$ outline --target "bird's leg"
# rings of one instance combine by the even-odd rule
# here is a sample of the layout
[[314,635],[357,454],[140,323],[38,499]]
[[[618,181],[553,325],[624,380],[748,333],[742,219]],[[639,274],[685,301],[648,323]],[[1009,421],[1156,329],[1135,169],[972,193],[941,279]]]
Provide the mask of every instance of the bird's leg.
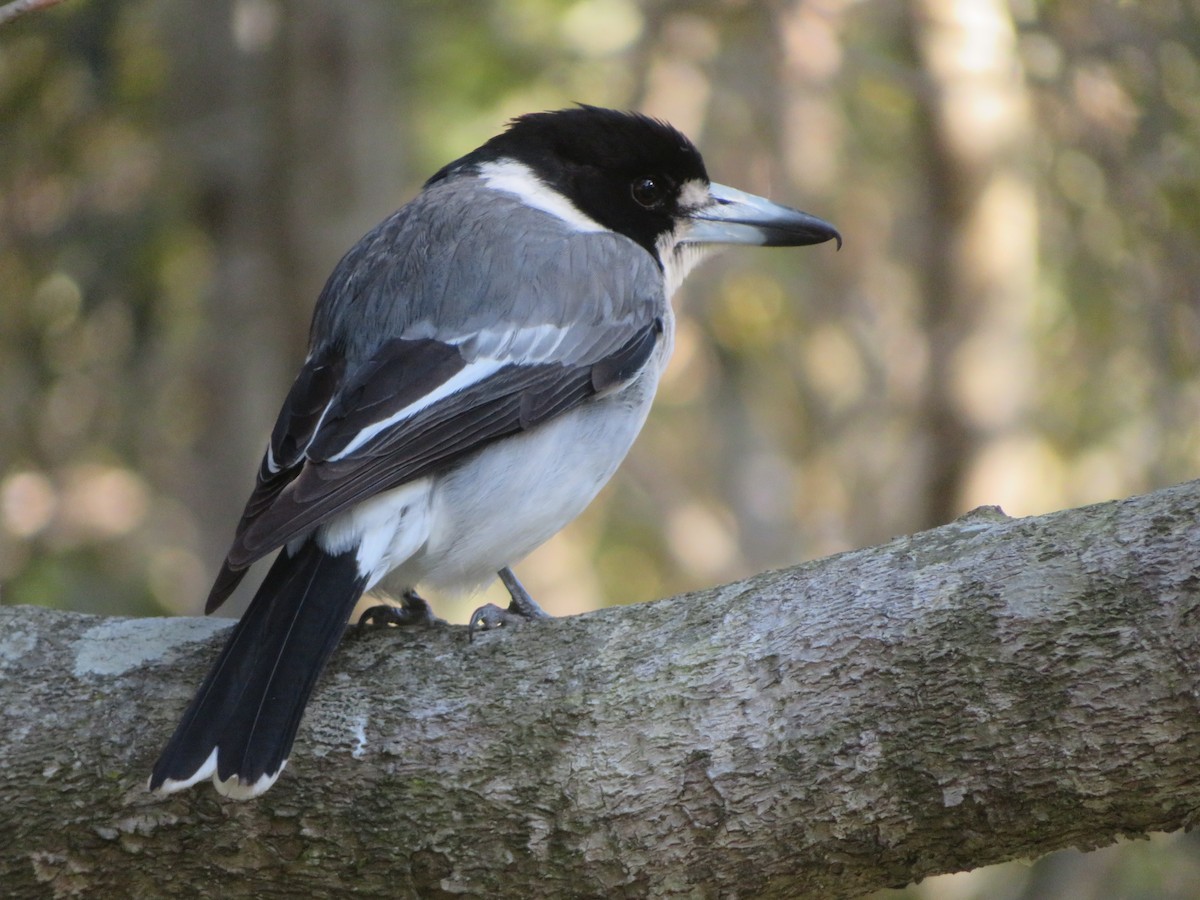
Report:
[[511,600],[507,610],[490,603],[479,608],[472,614],[468,628],[469,639],[473,640],[475,630],[488,630],[512,624],[518,624],[529,620],[551,618],[532,598],[508,566],[498,572],[499,578],[509,592]]
[[429,604],[413,590],[409,588],[402,596],[401,606],[382,604],[371,607],[364,611],[357,622],[361,626],[383,627],[444,624],[444,621],[435,616]]
[[511,600],[509,610],[527,619],[551,618],[532,598],[509,567],[505,567],[498,572],[498,576],[510,595]]

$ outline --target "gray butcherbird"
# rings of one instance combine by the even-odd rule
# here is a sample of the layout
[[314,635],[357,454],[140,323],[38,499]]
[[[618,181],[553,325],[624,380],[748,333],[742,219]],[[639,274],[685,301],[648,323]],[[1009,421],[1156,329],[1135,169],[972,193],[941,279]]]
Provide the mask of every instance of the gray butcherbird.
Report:
[[401,614],[421,619],[430,610],[412,590],[419,584],[458,589],[479,587],[499,573],[514,599],[507,612],[485,606],[471,624],[498,625],[509,615],[542,615],[508,569],[577,516],[613,474],[642,427],[673,344],[674,318],[668,301],[689,270],[717,244],[795,246],[841,239],[831,224],[710,181],[697,147],[671,126],[641,115],[584,106],[520,117],[503,133],[434,174],[417,197],[362,238],[337,265],[319,297],[311,327],[309,354],[280,412],[235,538],[206,605],[209,613],[225,600],[252,562],[283,548],[153,769],[149,788],[175,792],[210,776],[225,796],[250,799],[270,788],[284,766],[309,696],[363,591],[381,585],[405,597]]

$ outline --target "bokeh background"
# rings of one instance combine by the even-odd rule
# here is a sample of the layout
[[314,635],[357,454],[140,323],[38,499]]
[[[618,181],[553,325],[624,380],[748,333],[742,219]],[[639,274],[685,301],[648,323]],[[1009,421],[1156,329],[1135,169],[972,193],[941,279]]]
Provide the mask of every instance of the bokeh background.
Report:
[[[639,109],[672,121],[701,145],[713,178],[800,207],[839,225],[846,247],[729,251],[694,274],[681,293],[678,347],[647,428],[618,476],[580,520],[517,569],[533,593],[556,615],[651,599],[936,526],[982,503],[1022,516],[1139,493],[1200,475],[1200,4],[1178,0],[893,0],[698,0],[443,0],[72,0],[0,29],[0,600],[111,614],[196,614],[249,488],[275,412],[302,357],[312,303],[340,254],[443,164],[480,144],[513,115],[580,102]],[[1036,862],[938,878],[879,898],[1200,898],[1200,842],[1168,835],[1086,855],[1067,851]],[[440,598],[439,613],[463,622],[478,598]]]

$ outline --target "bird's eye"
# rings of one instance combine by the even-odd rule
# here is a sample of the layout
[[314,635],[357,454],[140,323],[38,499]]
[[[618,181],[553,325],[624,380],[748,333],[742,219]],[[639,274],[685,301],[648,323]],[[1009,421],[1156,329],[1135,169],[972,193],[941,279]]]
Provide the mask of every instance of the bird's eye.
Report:
[[640,205],[646,208],[653,208],[661,204],[667,191],[666,180],[649,176],[644,176],[635,179],[632,183],[631,190],[634,200]]

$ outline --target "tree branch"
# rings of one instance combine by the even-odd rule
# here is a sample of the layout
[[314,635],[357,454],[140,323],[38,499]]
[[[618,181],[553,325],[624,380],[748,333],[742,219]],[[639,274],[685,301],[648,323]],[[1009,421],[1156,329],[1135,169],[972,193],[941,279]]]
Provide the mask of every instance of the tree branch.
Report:
[[464,628],[350,632],[307,713],[288,771],[261,801],[224,802],[206,785],[165,799],[142,788],[149,766],[216,651],[224,624],[192,619],[120,620],[24,608],[0,608],[4,725],[0,733],[0,881],[15,895],[56,894],[326,896],[352,888],[367,895],[848,897],[942,872],[1193,824],[1200,800],[1194,762],[1200,757],[1200,481],[1137,498],[1017,521],[985,509],[938,529],[689,596],[491,633],[468,645]]

